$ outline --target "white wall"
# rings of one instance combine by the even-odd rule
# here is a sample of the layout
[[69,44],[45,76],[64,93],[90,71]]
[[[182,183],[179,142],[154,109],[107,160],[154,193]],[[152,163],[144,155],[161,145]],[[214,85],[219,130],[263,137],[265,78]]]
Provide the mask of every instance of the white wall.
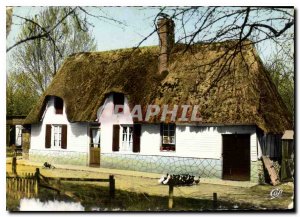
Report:
[[[257,142],[255,126],[233,126],[211,127],[188,126],[176,125],[176,152],[166,151],[160,151],[161,140],[160,133],[160,124],[142,124],[142,131],[140,153],[132,153],[132,154],[155,155],[159,155],[185,157],[194,157],[201,158],[222,159],[222,134],[232,134],[236,133],[251,134],[250,140],[251,144],[251,161],[257,161]],[[31,149],[41,150],[45,150],[45,128],[46,124],[67,124],[68,128],[68,144],[66,150],[60,149],[62,151],[68,151],[85,152],[89,153],[89,144],[88,123],[69,123],[67,119],[64,107],[62,116],[55,114],[54,103],[53,97],[48,103],[48,105],[41,123],[36,125],[32,125],[31,134]],[[112,94],[105,101],[102,113],[99,118],[99,122],[101,123],[101,153],[112,153],[112,130],[114,124],[133,124],[127,99],[125,96],[124,113],[122,114],[114,114],[113,111],[114,107]],[[122,151],[113,153],[122,154]]]
[[241,134],[251,134],[250,138],[250,142],[251,160],[256,162],[257,158],[257,146],[256,131],[254,126],[233,126],[211,127],[182,126],[178,125],[176,127],[176,152],[164,151],[160,151],[161,138],[160,137],[160,125],[142,125],[141,150],[140,154],[159,155],[174,156],[203,158],[220,159],[222,158],[222,134],[232,134],[236,133]]
[[130,109],[128,104],[128,100],[125,96],[124,103],[124,112],[121,114],[114,114],[113,94],[112,96],[112,94],[107,97],[107,98],[104,103],[103,108],[104,108],[99,118],[99,122],[101,123],[101,153],[111,153],[112,151],[112,143],[113,125],[118,124],[122,125],[123,124],[133,124],[133,122],[132,117],[130,113]]
[[[251,160],[256,162],[257,158],[256,126],[233,126],[211,127],[182,126],[178,125],[176,127],[176,152],[166,151],[160,151],[161,140],[160,133],[160,124],[142,124],[142,131],[140,153],[135,153],[131,152],[131,154],[156,155],[191,157],[203,158],[220,159],[222,158],[222,134],[232,134],[236,133],[245,134],[251,134],[250,140],[251,144]],[[125,96],[124,113],[116,115],[113,111],[114,107],[112,94],[106,100],[104,104],[103,111],[99,118],[101,125],[101,153],[112,153],[112,142],[113,128],[113,124],[133,124],[132,117],[130,114],[130,110],[127,99]],[[121,154],[125,152],[119,151],[114,154]]]
[[[31,145],[30,149],[38,150],[52,150],[69,151],[84,152],[88,152],[89,148],[89,138],[87,133],[88,131],[87,127],[87,123],[69,123],[65,111],[65,105],[63,108],[63,114],[55,114],[54,102],[54,98],[52,96],[49,101],[42,119],[41,123],[32,125],[31,130]],[[53,147],[50,149],[45,149],[45,138],[46,124],[67,124],[67,149],[53,149]]]

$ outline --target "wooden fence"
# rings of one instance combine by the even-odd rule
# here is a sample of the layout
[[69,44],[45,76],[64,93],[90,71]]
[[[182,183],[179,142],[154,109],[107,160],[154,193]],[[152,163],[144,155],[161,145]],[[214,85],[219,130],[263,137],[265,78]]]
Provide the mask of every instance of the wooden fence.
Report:
[[[178,187],[181,185],[177,185],[169,184],[168,187],[169,187],[168,200],[168,208],[171,209],[173,208],[174,202],[174,186]],[[217,193],[213,193],[212,200],[212,209],[214,210],[218,208],[218,204]]]
[[109,183],[109,194],[110,198],[115,198],[115,180],[113,175],[110,175],[108,179],[85,178],[49,177],[43,176],[40,172],[39,168],[36,168],[36,173],[25,173],[20,176],[17,173],[17,167],[16,158],[14,157],[12,161],[12,176],[7,173],[6,178],[6,186],[7,192],[10,196],[17,195],[18,198],[27,197],[34,197],[38,196],[40,188],[44,188],[56,191],[59,194],[64,194],[76,200],[80,199],[72,192],[63,190],[61,186],[61,181],[84,182],[105,182]]
[[40,174],[39,168],[36,168],[36,172],[35,174],[38,178],[39,187],[43,187],[52,190],[56,191],[59,194],[64,194],[73,198],[76,199],[76,196],[71,192],[62,190],[61,186],[61,182],[63,181],[82,182],[105,182],[109,183],[109,194],[110,198],[114,198],[115,196],[115,180],[113,175],[110,175],[108,179],[88,178],[77,178],[69,177],[71,178],[65,177],[46,177]]
[[29,198],[37,196],[38,192],[38,182],[36,177],[35,174],[31,173],[24,173],[20,176],[16,175],[10,177],[7,173],[6,180],[6,185],[7,193],[11,196],[15,197],[22,198],[24,197]]

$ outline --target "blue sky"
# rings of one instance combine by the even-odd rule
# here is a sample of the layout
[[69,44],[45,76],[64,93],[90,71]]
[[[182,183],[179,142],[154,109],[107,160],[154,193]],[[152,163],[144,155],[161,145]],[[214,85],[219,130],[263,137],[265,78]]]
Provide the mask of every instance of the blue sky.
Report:
[[[104,19],[99,20],[99,19],[89,16],[88,19],[93,25],[92,32],[93,33],[98,45],[97,50],[100,51],[132,47],[136,45],[153,31],[154,27],[153,19],[159,11],[159,9],[154,7],[101,7],[102,15],[110,17],[122,22],[124,24],[118,24],[110,20]],[[29,16],[33,16],[41,11],[44,7],[14,7],[14,14],[25,17]],[[257,47],[260,55],[263,60],[267,59],[275,50],[274,43],[266,42],[261,44]],[[12,30],[7,39],[7,47],[15,43],[15,41],[20,29],[21,20],[15,17],[14,16]],[[143,42],[142,46],[154,45],[158,45],[158,37],[156,33]],[[182,30],[179,23],[178,24],[176,29],[175,36],[177,41],[179,35],[182,35]],[[89,7],[87,11],[97,14],[99,9]],[[8,59],[7,64],[9,69],[9,58],[11,51],[8,54]],[[195,29],[191,26],[187,27],[191,29]]]
[[[146,36],[153,31],[153,18],[157,14],[159,10],[155,8],[143,7],[105,7],[101,10],[110,17],[115,17],[113,18],[120,21],[124,24],[119,24],[114,22],[110,20],[102,19],[100,20],[89,16],[89,20],[94,26],[92,30],[98,45],[98,49],[99,51],[115,49],[121,48],[132,47],[136,45]],[[19,7],[14,9],[14,13],[20,16],[31,16],[39,12],[43,8],[39,7]],[[12,45],[14,42],[20,29],[19,25],[21,21],[17,18],[14,18],[13,22],[18,25],[13,25],[12,30],[7,40],[7,46]],[[155,34],[142,44],[144,45],[156,45],[158,42],[158,38],[156,34]],[[89,11],[96,12],[96,9],[89,8]]]

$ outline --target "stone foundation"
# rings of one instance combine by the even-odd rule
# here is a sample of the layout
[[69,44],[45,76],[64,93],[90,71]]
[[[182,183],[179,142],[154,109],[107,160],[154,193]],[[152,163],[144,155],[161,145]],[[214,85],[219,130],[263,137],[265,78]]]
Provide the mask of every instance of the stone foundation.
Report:
[[[105,168],[128,170],[137,171],[157,173],[166,174],[166,173],[177,174],[189,174],[202,177],[203,178],[217,178],[222,179],[222,161],[217,159],[204,159],[183,157],[146,155],[111,153],[102,153],[100,159],[100,167]],[[81,165],[88,166],[88,153],[53,150],[29,150],[29,160],[42,163],[47,162],[54,165],[58,164]],[[251,168],[250,181],[256,183],[261,183],[264,177],[262,161],[258,160],[259,161],[251,161]]]
[[101,160],[100,165],[105,168],[120,169],[137,171],[159,173],[164,174],[168,173],[177,174],[183,174],[185,173],[202,177],[221,178],[222,176],[222,165],[220,160],[214,159],[204,159],[181,157],[154,156],[148,155],[119,154],[112,153],[108,154],[101,154]]
[[88,155],[87,153],[79,152],[63,151],[57,150],[30,150],[29,153],[29,160],[35,162],[40,162],[42,163],[47,162],[54,165],[55,167],[55,164],[63,164],[76,165],[80,165],[87,166],[88,164]]

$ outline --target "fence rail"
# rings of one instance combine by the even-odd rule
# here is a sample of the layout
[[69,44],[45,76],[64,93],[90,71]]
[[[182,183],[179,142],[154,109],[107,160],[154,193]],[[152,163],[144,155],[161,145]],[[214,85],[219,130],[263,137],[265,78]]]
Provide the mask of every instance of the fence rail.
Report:
[[[88,178],[59,177],[49,177],[43,176],[40,172],[39,168],[36,168],[36,173],[24,173],[18,176],[16,168],[17,167],[16,158],[13,158],[12,165],[12,175],[6,174],[6,187],[7,191],[11,196],[16,195],[19,197],[34,197],[38,196],[39,192],[39,188],[45,188],[56,191],[59,194],[64,194],[71,197],[75,199],[80,199],[72,192],[68,191],[64,191],[61,186],[61,181],[84,182],[105,182],[109,183],[109,194],[110,198],[115,198],[115,179],[113,175],[110,175],[108,179]],[[49,181],[57,181],[54,183]]]
[[[43,187],[54,190],[59,191],[60,191],[60,182],[63,181],[73,181],[84,182],[105,182],[109,183],[109,194],[111,198],[114,198],[115,196],[115,179],[113,175],[109,175],[109,177],[108,179],[90,178],[82,178],[64,177],[46,177],[40,174],[39,168],[37,168],[36,171],[36,176],[39,177],[39,182],[43,181],[45,183],[41,183],[41,187]],[[50,184],[49,181],[55,181],[59,184]]]
[[6,180],[6,187],[7,191],[10,195],[14,195],[17,197],[25,197],[29,198],[37,196],[38,192],[38,183],[34,173],[24,173],[20,176],[16,175],[17,176],[9,176],[7,173]]
[[[180,187],[180,185],[177,185],[169,184],[167,185],[169,190],[168,191],[168,209],[173,209],[174,203],[174,187]],[[212,196],[212,209],[214,210],[218,208],[218,202],[217,193],[214,192]],[[211,196],[208,197],[211,198]]]

